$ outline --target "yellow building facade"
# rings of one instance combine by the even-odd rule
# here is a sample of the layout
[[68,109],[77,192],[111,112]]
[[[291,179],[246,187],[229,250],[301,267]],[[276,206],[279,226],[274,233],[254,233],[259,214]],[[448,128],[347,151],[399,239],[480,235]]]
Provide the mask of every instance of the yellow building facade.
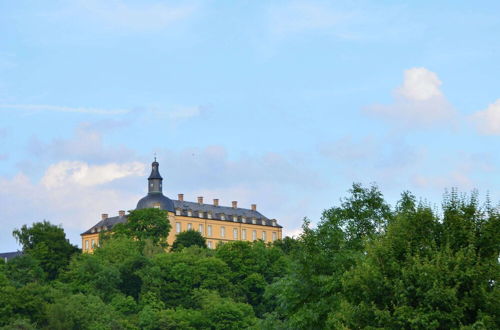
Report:
[[[203,197],[198,197],[196,202],[184,201],[184,194],[178,194],[178,200],[173,200],[163,195],[162,190],[163,180],[159,172],[159,163],[155,160],[152,164],[152,170],[148,180],[148,195],[139,200],[136,209],[151,208],[159,208],[167,211],[171,229],[167,239],[167,244],[172,245],[178,233],[188,230],[195,230],[200,232],[206,239],[208,248],[214,248],[222,242],[237,241],[252,241],[261,240],[265,242],[271,242],[282,239],[282,227],[278,224],[276,219],[269,219],[257,211],[256,204],[252,204],[250,208],[239,208],[237,201],[233,201],[231,206],[221,206],[218,199],[214,199],[212,203],[204,203]],[[127,221],[126,211],[119,211],[118,216],[110,217],[106,214],[102,214],[101,221],[82,234],[82,252],[91,253],[99,244],[99,232],[110,230],[115,224]]]

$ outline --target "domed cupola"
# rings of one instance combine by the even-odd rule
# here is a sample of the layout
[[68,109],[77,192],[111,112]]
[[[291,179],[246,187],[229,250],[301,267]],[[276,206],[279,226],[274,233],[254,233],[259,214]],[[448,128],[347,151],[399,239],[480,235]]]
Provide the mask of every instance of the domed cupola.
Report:
[[150,175],[148,179],[148,193],[146,196],[139,200],[136,209],[155,208],[159,208],[170,212],[174,212],[174,205],[172,201],[167,197],[163,195],[162,190],[162,183],[163,179],[159,172],[159,164],[155,159],[152,165],[152,170]]

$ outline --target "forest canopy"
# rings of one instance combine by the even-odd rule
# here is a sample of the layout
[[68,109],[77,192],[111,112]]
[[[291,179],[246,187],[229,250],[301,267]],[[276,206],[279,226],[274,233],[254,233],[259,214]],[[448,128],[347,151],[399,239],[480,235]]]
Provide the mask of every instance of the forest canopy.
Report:
[[[500,208],[488,201],[480,203],[477,193],[461,194],[454,190],[444,195],[442,206],[439,210],[420,201],[409,192],[404,192],[394,206],[388,205],[378,187],[354,184],[339,204],[325,210],[315,227],[308,218],[304,220],[302,234],[296,238],[287,237],[272,244],[261,242],[229,242],[218,246],[214,250],[205,248],[204,241],[185,233],[171,253],[166,251],[160,240],[150,236],[140,220],[128,227],[119,228],[120,235],[110,235],[93,254],[83,254],[66,240],[63,229],[46,222],[36,223],[13,232],[23,247],[23,255],[0,264],[0,329],[375,329],[500,329],[500,291],[498,285],[500,278]],[[166,218],[167,224],[154,227],[163,236],[171,229]]]

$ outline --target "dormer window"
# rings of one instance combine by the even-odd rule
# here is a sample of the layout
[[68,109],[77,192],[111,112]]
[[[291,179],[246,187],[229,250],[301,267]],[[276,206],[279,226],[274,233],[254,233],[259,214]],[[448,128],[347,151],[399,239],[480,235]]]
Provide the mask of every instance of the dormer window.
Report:
[[246,223],[246,219],[243,215],[241,218],[242,223]]
[[238,221],[238,218],[235,214],[233,217],[233,221],[236,222]]
[[192,212],[193,211],[189,210],[188,209],[187,214],[190,218],[192,216]]
[[92,228],[91,231],[91,233],[95,233],[96,229],[94,228]]
[[225,220],[225,215],[223,214],[221,214],[220,218],[221,216],[221,220]]
[[176,209],[176,215],[179,216],[181,215],[181,210],[180,209]]
[[198,214],[199,218],[203,218],[203,212],[198,212]]
[[253,224],[257,224],[257,219],[255,218],[253,218],[252,221]]
[[212,219],[212,213],[210,212],[207,213],[207,218],[210,219]]

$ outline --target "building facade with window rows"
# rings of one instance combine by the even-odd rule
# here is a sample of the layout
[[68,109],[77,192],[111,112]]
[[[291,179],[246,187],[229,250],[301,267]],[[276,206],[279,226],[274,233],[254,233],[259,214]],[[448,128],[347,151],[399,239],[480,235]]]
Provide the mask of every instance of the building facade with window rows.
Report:
[[[236,201],[232,201],[232,206],[221,206],[218,199],[214,199],[212,204],[204,203],[203,197],[198,197],[196,202],[184,201],[184,194],[179,194],[177,200],[172,200],[162,194],[163,180],[159,172],[159,164],[155,160],[152,164],[152,170],[148,180],[148,194],[138,202],[136,209],[151,208],[159,208],[167,211],[171,229],[166,241],[170,246],[175,240],[177,234],[190,229],[199,231],[206,239],[208,248],[214,248],[222,242],[237,241],[250,241],[261,240],[265,242],[272,242],[282,238],[282,227],[278,224],[276,219],[270,219],[258,212],[255,203],[249,209],[239,208]],[[82,234],[82,250],[89,253],[93,252],[94,248],[99,245],[99,232],[110,230],[114,225],[127,221],[126,211],[119,211],[118,216],[110,217],[106,214],[102,214],[101,221]]]

